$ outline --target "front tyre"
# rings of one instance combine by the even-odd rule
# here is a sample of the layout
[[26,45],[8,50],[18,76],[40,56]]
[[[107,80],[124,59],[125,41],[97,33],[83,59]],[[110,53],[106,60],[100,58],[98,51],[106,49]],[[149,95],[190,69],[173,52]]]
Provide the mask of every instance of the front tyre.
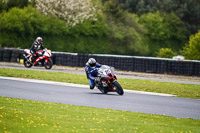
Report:
[[51,58],[49,58],[47,62],[45,61],[44,65],[46,69],[51,69],[53,65],[53,62]]
[[124,92],[120,84],[116,81],[113,83],[114,88],[115,87],[116,87],[116,91],[119,95],[123,95],[124,93]]
[[31,68],[32,67],[32,63],[26,59],[24,59],[24,66],[27,68]]

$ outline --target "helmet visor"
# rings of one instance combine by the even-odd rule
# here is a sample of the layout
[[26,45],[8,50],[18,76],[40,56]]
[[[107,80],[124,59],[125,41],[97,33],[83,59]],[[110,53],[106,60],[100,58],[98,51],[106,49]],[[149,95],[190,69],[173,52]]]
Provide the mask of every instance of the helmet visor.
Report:
[[92,67],[96,66],[96,63],[93,63],[89,65]]

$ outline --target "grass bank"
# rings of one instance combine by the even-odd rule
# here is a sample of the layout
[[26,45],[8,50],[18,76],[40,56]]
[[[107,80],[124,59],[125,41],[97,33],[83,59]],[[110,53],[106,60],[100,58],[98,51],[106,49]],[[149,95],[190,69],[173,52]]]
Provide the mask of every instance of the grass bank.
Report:
[[[171,94],[176,95],[179,97],[191,98],[200,99],[200,85],[183,84],[177,83],[170,83],[155,81],[147,80],[127,79],[118,79],[119,82],[124,89],[134,90],[143,91],[153,92]],[[87,80],[85,75],[81,75],[68,73],[59,72],[41,71],[24,70],[14,69],[4,68],[0,68],[0,76],[13,77],[25,78],[34,79],[48,80],[52,81],[63,82],[71,83],[88,85],[88,80]]]
[[89,133],[87,132],[96,133],[100,132],[127,133],[132,133],[136,132],[141,133],[150,132],[165,132],[163,133],[174,132],[197,133],[200,129],[200,120],[188,119],[177,118],[160,115],[145,114],[141,113],[137,113],[125,111],[119,111],[107,109],[100,109],[89,107],[78,106],[47,102],[35,101],[4,97],[0,97],[0,132],[13,132],[36,133],[43,132],[41,133],[58,132],[72,132]]

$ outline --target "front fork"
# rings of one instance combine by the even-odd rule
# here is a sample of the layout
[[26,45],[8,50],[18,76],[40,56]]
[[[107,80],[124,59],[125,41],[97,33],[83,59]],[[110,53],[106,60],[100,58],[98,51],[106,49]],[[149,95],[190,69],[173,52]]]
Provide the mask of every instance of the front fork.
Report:
[[110,81],[109,79],[108,84],[109,88],[113,91],[116,91],[116,87],[112,84],[115,84],[113,83],[117,81],[116,77],[115,79],[112,80],[114,81]]

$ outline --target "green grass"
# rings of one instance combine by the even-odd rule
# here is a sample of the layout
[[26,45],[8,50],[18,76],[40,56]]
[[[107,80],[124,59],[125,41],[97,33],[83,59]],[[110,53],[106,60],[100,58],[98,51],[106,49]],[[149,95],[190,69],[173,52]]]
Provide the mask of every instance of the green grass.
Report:
[[130,112],[126,111],[121,111],[106,109],[100,109],[89,107],[78,106],[47,102],[35,101],[4,97],[0,97],[0,132],[17,132],[32,133],[36,133],[40,132],[45,133],[65,132],[69,133],[73,132],[86,133],[90,132],[93,133],[99,132],[104,133],[104,132],[123,133],[135,133],[133,132],[143,133],[148,132],[146,133],[162,132],[167,133],[172,132],[197,133],[200,131],[200,120],[190,119],[177,118],[160,115],[156,115]]
[[142,80],[124,79],[119,79],[119,81],[124,87],[125,88],[131,90],[135,90],[151,92],[163,93],[177,95],[179,97],[191,98],[200,99],[200,85],[183,84],[177,83],[173,83],[163,82],[148,80]]
[[[200,85],[183,84],[177,83],[171,83],[155,81],[147,80],[127,79],[121,79],[119,78],[118,80],[121,85],[124,89],[134,90],[143,91],[154,92],[170,94],[176,95],[179,97],[191,98],[200,99]],[[33,79],[37,79],[54,81],[71,83],[88,85],[89,84],[87,79],[85,75],[81,75],[68,73],[58,72],[40,71],[24,70],[14,69],[4,68],[0,68],[0,76],[12,77],[16,77]]]

